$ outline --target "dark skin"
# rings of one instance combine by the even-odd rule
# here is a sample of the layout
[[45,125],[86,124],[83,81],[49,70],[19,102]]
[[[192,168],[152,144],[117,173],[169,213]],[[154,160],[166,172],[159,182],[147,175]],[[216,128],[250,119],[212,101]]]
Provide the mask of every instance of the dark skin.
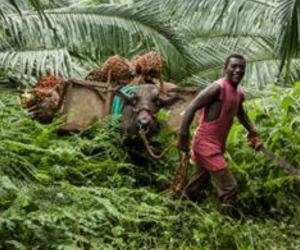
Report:
[[[222,108],[222,103],[220,99],[219,100],[221,90],[219,85],[216,83],[210,85],[200,92],[197,97],[193,100],[185,111],[179,132],[178,148],[186,153],[189,149],[189,128],[194,118],[196,112],[203,107],[207,107],[207,115],[205,118],[206,121],[213,121],[217,119],[220,115]],[[245,73],[246,62],[239,58],[232,57],[229,60],[227,65],[225,69],[225,76],[229,81],[234,88],[237,88]],[[241,102],[237,115],[239,122],[245,127],[249,134],[248,138],[249,137],[255,137],[259,135],[255,130],[252,123],[249,118],[245,111],[242,103]],[[259,145],[252,145],[256,148]]]

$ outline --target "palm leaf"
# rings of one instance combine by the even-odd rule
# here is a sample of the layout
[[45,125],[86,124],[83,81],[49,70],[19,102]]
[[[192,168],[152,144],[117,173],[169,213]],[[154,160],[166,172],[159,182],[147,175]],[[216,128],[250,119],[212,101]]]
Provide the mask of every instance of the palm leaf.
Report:
[[287,60],[285,77],[288,76],[291,60],[293,56],[298,55],[298,50],[300,43],[300,24],[299,26],[300,18],[300,2],[296,0],[277,0],[277,7],[275,13],[276,18],[277,16],[277,22],[280,27],[278,31],[278,37],[276,47],[277,52],[281,60],[280,71],[283,69],[284,63]]
[[42,0],[24,0],[26,1],[18,0],[1,0],[0,3],[0,12],[3,17],[9,12],[18,12],[18,13],[21,17],[24,11],[24,10],[28,10],[30,8],[36,11],[41,15],[44,15],[43,5]]
[[263,90],[268,85],[276,83],[286,87],[291,86],[297,78],[299,71],[296,66],[299,65],[299,59],[295,58],[292,62],[293,75],[291,73],[285,82],[278,82],[278,66],[280,62],[276,56],[273,46],[275,41],[270,39],[264,39],[260,33],[257,37],[249,35],[246,35],[234,37],[228,37],[225,33],[223,38],[220,33],[220,36],[198,39],[195,48],[201,56],[201,67],[199,67],[198,71],[193,77],[186,79],[186,82],[200,86],[205,86],[222,76],[225,58],[230,54],[235,53],[243,54],[246,58],[247,62],[247,67],[245,76],[243,81],[243,85],[250,90],[251,89]]
[[[192,69],[195,67],[195,59],[186,47],[182,38],[177,35],[175,31],[155,18],[157,10],[153,9],[138,9],[125,6],[102,5],[93,7],[65,9],[47,12],[47,16],[51,23],[51,26],[56,28],[60,46],[66,47],[70,50],[75,50],[87,54],[93,55],[97,60],[101,60],[101,54],[105,51],[110,54],[117,53],[124,55],[129,54],[138,44],[142,42],[144,48],[155,48],[161,53],[167,66],[170,70],[169,74],[173,78],[181,78],[185,73],[185,68]],[[45,44],[45,33],[52,32],[43,23],[37,15],[32,14],[24,15],[23,22],[15,15],[6,15],[9,32],[15,37],[20,46],[24,46],[24,39],[30,40],[32,44],[34,38],[36,43]],[[53,45],[56,40],[49,35],[46,37],[51,40]]]
[[54,49],[50,50],[41,50],[13,51],[0,52],[0,66],[4,68],[7,72],[12,71],[16,77],[24,77],[24,79],[28,79],[32,76],[39,77],[48,73],[57,75],[61,75],[66,78],[74,74],[73,69],[75,65],[74,59],[72,59],[69,53],[66,49]]
[[[267,1],[230,1],[220,21],[213,25],[214,20],[218,17],[219,13],[212,11],[208,14],[203,13],[202,9],[197,10],[189,21],[190,26],[181,25],[181,30],[192,45],[194,52],[199,58],[198,63],[198,72],[193,77],[186,79],[186,82],[204,86],[223,75],[223,67],[225,59],[229,54],[238,53],[245,55],[247,59],[247,71],[243,82],[246,87],[250,89],[263,89],[267,84],[272,84],[278,80],[279,71],[278,70],[280,62],[278,55],[274,49],[278,29],[279,25],[275,21],[273,15],[275,8],[275,1]],[[295,65],[299,64],[297,58],[293,59],[293,73],[286,81],[285,86],[291,86],[292,82],[297,78],[297,71]],[[186,3],[177,3],[184,5]],[[199,2],[204,3],[204,1]]]

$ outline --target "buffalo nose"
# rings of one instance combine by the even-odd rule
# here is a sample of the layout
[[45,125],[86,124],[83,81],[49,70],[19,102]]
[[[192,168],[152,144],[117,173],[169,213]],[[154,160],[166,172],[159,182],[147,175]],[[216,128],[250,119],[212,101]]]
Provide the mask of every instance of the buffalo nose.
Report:
[[143,116],[143,117],[138,118],[137,122],[139,126],[140,127],[144,129],[148,127],[150,123],[150,120]]

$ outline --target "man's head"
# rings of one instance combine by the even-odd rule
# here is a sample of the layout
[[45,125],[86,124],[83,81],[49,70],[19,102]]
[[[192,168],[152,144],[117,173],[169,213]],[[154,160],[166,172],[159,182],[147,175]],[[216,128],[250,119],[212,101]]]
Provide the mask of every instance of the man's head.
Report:
[[227,57],[225,64],[225,68],[226,78],[236,85],[241,81],[243,77],[245,72],[246,62],[245,58],[241,55],[237,54],[233,54]]

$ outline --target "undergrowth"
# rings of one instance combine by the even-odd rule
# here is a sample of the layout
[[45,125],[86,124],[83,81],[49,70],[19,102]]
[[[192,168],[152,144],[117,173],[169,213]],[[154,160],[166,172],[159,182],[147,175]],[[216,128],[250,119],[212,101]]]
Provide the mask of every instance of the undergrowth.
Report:
[[[229,136],[227,157],[232,170],[239,183],[239,208],[243,217],[239,220],[234,220],[225,216],[220,213],[215,188],[209,187],[208,198],[197,203],[172,199],[165,191],[171,184],[178,162],[177,149],[172,149],[168,155],[159,160],[154,160],[141,151],[142,158],[137,162],[132,160],[119,135],[117,120],[112,117],[108,117],[101,129],[94,128],[80,133],[58,137],[57,132],[60,126],[60,119],[49,125],[42,125],[31,119],[25,111],[21,109],[16,97],[12,95],[2,97],[0,111],[1,120],[0,127],[0,249],[150,249],[217,249],[224,250],[277,249],[300,249],[300,227],[298,221],[300,217],[299,181],[261,154],[254,151],[246,145],[244,129],[236,123]],[[300,136],[299,121],[299,108],[300,87],[297,83],[295,89],[282,92],[275,89],[273,96],[265,100],[255,100],[248,103],[247,110],[264,137],[266,146],[295,166],[300,162],[299,148]],[[162,149],[176,138],[165,130],[156,140]]]

